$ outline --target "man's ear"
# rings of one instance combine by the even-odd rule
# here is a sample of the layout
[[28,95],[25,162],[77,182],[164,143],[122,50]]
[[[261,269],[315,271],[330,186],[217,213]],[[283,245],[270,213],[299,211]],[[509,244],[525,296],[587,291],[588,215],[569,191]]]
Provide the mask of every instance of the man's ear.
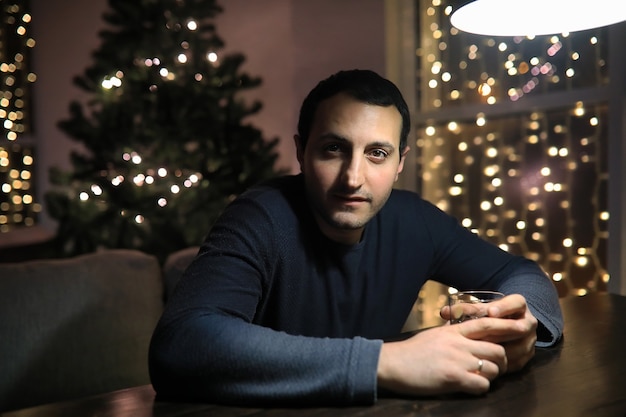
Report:
[[402,172],[406,158],[407,153],[409,152],[410,148],[411,147],[407,146],[401,151],[400,161],[396,174],[396,175],[395,179],[397,182],[399,174]]
[[299,135],[298,136],[297,134],[293,136],[296,148],[296,153],[297,159],[300,165],[302,171],[302,169],[304,158],[304,145]]
[[406,156],[410,150],[410,147],[407,145],[402,151],[401,156],[401,160],[404,161]]

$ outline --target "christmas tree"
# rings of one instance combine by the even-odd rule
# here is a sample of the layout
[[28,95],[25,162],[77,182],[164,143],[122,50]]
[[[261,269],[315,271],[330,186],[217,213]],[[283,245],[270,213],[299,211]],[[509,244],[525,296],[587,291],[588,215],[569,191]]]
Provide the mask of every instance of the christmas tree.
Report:
[[59,122],[59,127],[85,148],[86,152],[73,152],[71,156],[72,171],[51,170],[51,179],[54,189],[45,196],[50,216],[59,222],[54,244],[59,256],[70,256],[105,248],[135,248],[155,255],[161,260],[177,249],[200,244],[215,219],[232,198],[260,180],[277,174],[275,167],[277,138],[266,140],[260,130],[244,120],[261,109],[261,102],[247,103],[240,93],[260,85],[260,78],[250,76],[239,70],[245,58],[240,54],[219,55],[223,44],[212,21],[223,10],[214,0],[109,0],[109,9],[103,16],[108,28],[100,32],[101,46],[93,54],[93,64],[73,81],[92,98],[86,105],[76,102],[70,103],[70,118]]

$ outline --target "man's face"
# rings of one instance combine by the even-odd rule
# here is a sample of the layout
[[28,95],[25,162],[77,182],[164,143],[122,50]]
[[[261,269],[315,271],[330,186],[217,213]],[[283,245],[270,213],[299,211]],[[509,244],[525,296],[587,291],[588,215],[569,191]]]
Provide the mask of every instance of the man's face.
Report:
[[335,241],[347,244],[353,244],[359,241],[366,223],[380,210],[387,200],[403,166],[404,158],[408,149],[399,150],[402,117],[394,106],[383,107],[360,102],[347,95],[341,93],[321,102],[316,112],[305,150],[296,136],[297,155],[305,180],[307,196],[318,224],[325,235]]

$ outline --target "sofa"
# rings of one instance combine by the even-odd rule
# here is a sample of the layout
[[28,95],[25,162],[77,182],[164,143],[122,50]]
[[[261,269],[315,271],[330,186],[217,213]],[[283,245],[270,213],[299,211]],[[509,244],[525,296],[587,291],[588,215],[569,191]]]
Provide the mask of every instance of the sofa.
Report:
[[182,250],[171,255],[162,267],[155,257],[136,250],[105,250],[68,259],[50,259],[0,264],[0,412],[88,396],[110,391],[149,383],[148,364],[148,346],[154,328],[166,301],[183,271],[196,254],[197,247]]

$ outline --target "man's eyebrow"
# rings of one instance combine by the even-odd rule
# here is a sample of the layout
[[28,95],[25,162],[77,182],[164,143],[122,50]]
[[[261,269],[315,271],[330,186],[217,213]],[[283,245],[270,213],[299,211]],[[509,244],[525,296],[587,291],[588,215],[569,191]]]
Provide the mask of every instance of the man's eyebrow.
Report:
[[385,141],[378,141],[368,144],[369,147],[378,147],[390,149],[394,150],[396,148],[395,145],[389,142]]
[[[346,143],[351,143],[346,137],[340,135],[333,132],[328,132],[321,135],[320,134],[320,138],[326,140],[333,140]],[[371,148],[372,147],[377,147],[394,150],[396,148],[394,144],[386,141],[376,141],[367,144],[367,147]]]
[[320,135],[321,140],[322,139],[329,140],[334,140],[344,142],[349,142],[347,138],[333,132],[327,132]]

